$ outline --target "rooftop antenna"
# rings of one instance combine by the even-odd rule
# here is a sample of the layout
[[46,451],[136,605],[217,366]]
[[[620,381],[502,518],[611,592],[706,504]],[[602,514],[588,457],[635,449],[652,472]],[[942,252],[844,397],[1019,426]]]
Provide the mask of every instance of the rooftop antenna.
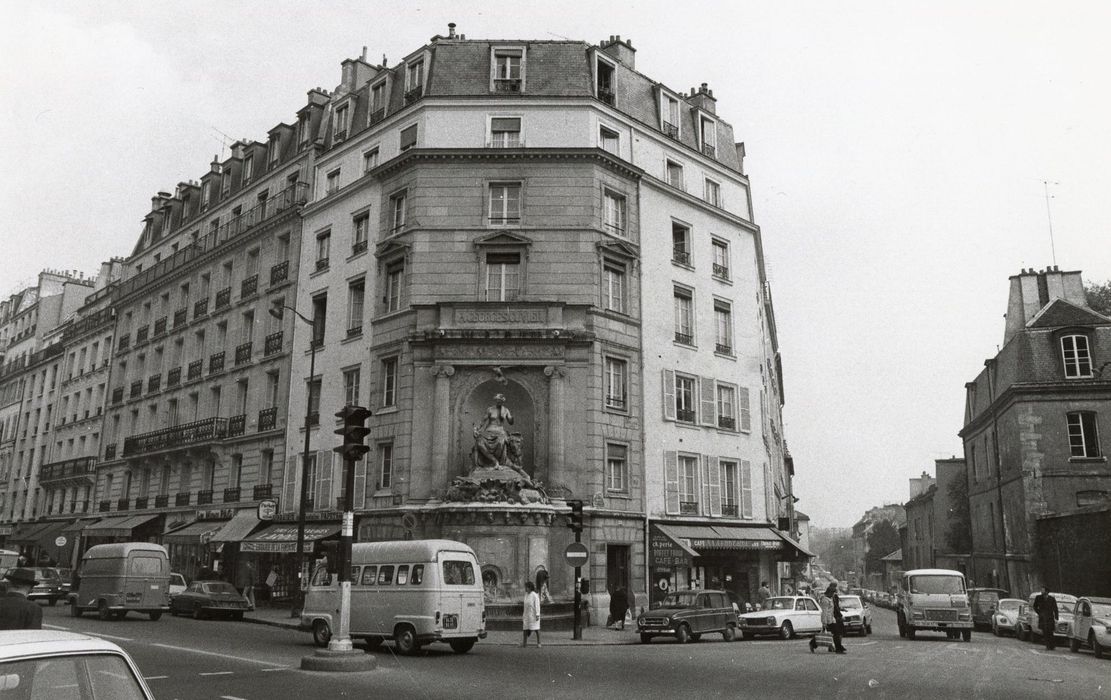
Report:
[[1061,184],[1056,181],[1047,181],[1043,180],[1043,185],[1045,196],[1051,248],[1052,263],[1056,267],[1057,263],[1055,253],[1055,249],[1050,201],[1052,197],[1049,193],[1048,188],[1050,184],[1055,185]]
[[209,127],[220,135],[219,141],[221,142],[221,150],[220,159],[223,160],[225,156],[225,153],[228,149],[229,144],[234,143],[237,141],[215,127]]

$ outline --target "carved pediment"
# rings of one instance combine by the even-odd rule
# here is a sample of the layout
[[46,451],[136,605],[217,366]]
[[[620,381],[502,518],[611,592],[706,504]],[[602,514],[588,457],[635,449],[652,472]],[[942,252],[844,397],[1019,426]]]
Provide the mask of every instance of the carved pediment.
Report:
[[531,246],[532,240],[519,234],[509,231],[498,231],[493,233],[487,234],[474,239],[474,246],[479,247],[508,246],[512,247],[527,246]]
[[634,260],[639,258],[639,248],[629,243],[621,241],[607,241],[597,243],[598,250],[603,253],[613,255],[617,257]]
[[389,240],[378,244],[375,249],[375,257],[380,260],[402,256],[408,256],[411,247],[410,244],[401,242],[396,240]]

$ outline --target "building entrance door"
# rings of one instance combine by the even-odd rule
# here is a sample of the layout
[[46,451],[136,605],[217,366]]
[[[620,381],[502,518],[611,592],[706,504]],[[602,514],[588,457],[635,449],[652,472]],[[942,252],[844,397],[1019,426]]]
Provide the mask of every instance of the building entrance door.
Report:
[[632,592],[630,577],[630,546],[609,544],[607,548],[607,591],[612,592],[623,587],[631,596]]

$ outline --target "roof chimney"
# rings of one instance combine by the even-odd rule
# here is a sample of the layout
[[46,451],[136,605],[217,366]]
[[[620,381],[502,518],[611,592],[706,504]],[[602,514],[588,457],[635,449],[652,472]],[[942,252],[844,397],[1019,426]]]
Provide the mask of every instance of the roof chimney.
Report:
[[635,69],[635,50],[632,45],[631,40],[622,40],[620,35],[611,35],[608,41],[601,42],[600,49],[605,53],[624,65],[631,69]]
[[1063,299],[1079,306],[1088,307],[1080,271],[1062,272],[1052,267],[1040,272],[1032,268],[1023,270],[1019,275],[1010,277],[1010,288],[1006,318],[1004,344],[1020,331],[1044,308],[1057,299]]
[[716,100],[713,96],[712,90],[708,89],[708,84],[704,82],[698,89],[691,88],[691,94],[687,101],[699,109],[712,114],[716,114]]
[[455,29],[457,24],[451,21],[448,25],[449,32],[448,37],[450,39],[455,39],[456,37]]

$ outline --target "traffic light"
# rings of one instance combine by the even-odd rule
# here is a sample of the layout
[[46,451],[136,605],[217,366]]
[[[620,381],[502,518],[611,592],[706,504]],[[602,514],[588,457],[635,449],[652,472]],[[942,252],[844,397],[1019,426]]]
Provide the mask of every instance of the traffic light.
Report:
[[583,530],[583,502],[580,500],[568,500],[567,502],[571,509],[569,524],[570,529],[574,532],[581,533]]
[[363,441],[370,431],[365,425],[366,420],[371,414],[368,409],[358,406],[347,405],[334,415],[343,421],[343,427],[335,430],[335,434],[343,436],[343,444],[334,448],[334,451],[341,454],[344,460],[357,461],[363,457],[370,449]]

